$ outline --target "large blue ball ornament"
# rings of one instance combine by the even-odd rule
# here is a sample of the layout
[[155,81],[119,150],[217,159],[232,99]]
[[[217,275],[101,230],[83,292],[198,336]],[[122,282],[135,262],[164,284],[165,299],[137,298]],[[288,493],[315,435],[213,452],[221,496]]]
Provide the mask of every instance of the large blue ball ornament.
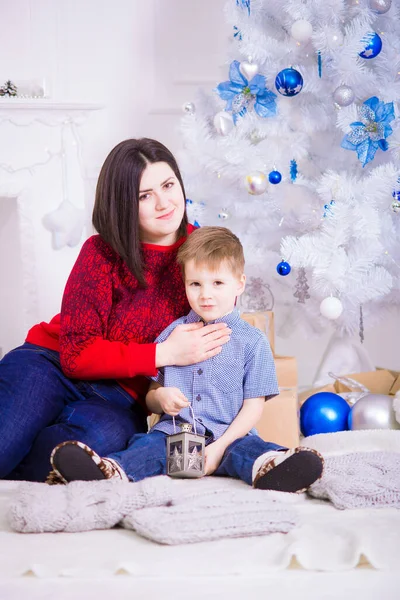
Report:
[[350,407],[346,401],[340,396],[331,392],[320,392],[311,396],[305,401],[300,410],[300,428],[303,435],[308,436],[321,433],[327,433],[346,430],[348,429],[348,418]]
[[299,71],[293,68],[286,68],[279,72],[276,77],[275,82],[275,86],[278,92],[282,95],[290,97],[298,94],[302,90],[303,84],[303,78]]
[[364,36],[365,37],[361,40],[365,43],[365,47],[363,51],[359,53],[359,56],[366,59],[371,59],[377,56],[381,52],[382,46],[382,41],[379,35],[375,32],[371,32]]

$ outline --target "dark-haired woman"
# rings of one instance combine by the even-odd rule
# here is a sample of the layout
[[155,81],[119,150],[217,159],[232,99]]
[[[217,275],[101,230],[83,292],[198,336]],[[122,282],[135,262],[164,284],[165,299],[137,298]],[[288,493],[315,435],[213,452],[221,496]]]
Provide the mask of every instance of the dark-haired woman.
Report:
[[218,353],[229,338],[230,331],[224,324],[179,326],[165,343],[154,344],[153,340],[172,321],[188,311],[183,282],[176,261],[177,250],[193,229],[186,218],[184,186],[176,161],[168,149],[157,141],[145,138],[124,141],[114,148],[104,162],[98,181],[92,222],[98,233],[85,242],[66,284],[60,313],[49,322],[36,325],[29,331],[25,343],[7,354],[0,362],[0,478],[44,481],[50,469],[49,454],[58,443],[68,440],[80,440],[102,455],[124,449],[131,435],[148,430],[144,397],[148,386],[148,377],[156,374],[157,368],[171,364],[182,365],[193,364]]

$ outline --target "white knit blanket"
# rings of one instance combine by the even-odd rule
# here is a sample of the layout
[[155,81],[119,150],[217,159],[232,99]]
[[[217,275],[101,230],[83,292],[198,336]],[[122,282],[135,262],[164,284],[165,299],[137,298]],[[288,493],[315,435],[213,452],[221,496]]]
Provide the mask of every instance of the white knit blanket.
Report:
[[212,477],[195,480],[176,480],[162,475],[134,483],[127,483],[116,481],[73,482],[67,485],[49,486],[45,484],[22,483],[10,507],[8,515],[9,523],[14,530],[25,533],[54,532],[64,531],[71,532],[110,528],[118,524],[126,528],[134,530],[142,536],[163,544],[175,544],[206,541],[224,538],[251,536],[278,532],[285,533],[296,525],[296,514],[289,504],[296,501],[295,495],[255,490],[250,487],[243,489],[242,484],[229,479]]
[[[163,544],[178,544],[228,538],[261,535],[278,532],[286,533],[298,524],[296,505],[299,495],[255,490],[231,479],[211,477],[195,480],[175,480],[163,475],[135,483],[124,483],[111,481],[89,482],[74,482],[66,486],[52,486],[25,482],[21,484],[11,503],[8,515],[9,523],[14,530],[25,533],[66,531],[71,532],[105,529],[118,525],[134,530],[144,537]],[[326,464],[323,478],[311,487],[310,494],[316,497],[329,499],[337,508],[400,507],[400,431],[380,432],[344,432],[306,438],[302,445],[318,448],[325,456]],[[342,436],[348,433],[363,435]],[[366,453],[368,443],[372,450]]]

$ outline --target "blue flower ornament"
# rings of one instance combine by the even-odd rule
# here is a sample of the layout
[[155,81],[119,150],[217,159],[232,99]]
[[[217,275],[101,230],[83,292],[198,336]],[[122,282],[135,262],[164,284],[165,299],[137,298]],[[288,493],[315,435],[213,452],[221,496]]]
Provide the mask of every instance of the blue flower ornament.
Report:
[[368,162],[372,161],[378,148],[384,151],[388,150],[388,144],[386,138],[392,134],[393,130],[389,123],[395,118],[393,102],[385,103],[374,96],[365,101],[359,108],[359,115],[360,121],[354,122],[349,125],[353,130],[342,139],[341,147],[349,150],[356,151],[358,158],[364,167]]
[[257,74],[249,81],[240,71],[240,62],[235,60],[231,63],[229,73],[230,80],[221,83],[217,86],[216,91],[222,99],[228,101],[225,110],[232,112],[233,121],[236,124],[238,116],[244,116],[248,110],[252,107],[259,116],[264,118],[276,115],[276,94],[266,88],[266,79],[263,75]]

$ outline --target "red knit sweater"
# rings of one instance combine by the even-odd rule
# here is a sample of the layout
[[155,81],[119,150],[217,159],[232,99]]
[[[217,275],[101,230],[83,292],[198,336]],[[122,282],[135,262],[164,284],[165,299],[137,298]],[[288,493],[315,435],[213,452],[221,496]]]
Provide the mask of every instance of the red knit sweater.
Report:
[[[177,318],[188,312],[189,308],[179,267],[176,262],[177,251],[186,238],[182,238],[171,246],[161,246],[150,244],[142,244],[145,266],[146,289],[140,288],[136,279],[116,252],[98,235],[94,235],[85,242],[67,281],[62,302],[61,312],[48,323],[42,322],[29,330],[26,341],[60,352],[62,370],[68,377],[85,380],[116,379],[123,388],[143,404],[149,381],[145,376],[156,375],[154,340],[164,328]],[[189,235],[195,228],[190,224],[188,228]]]

